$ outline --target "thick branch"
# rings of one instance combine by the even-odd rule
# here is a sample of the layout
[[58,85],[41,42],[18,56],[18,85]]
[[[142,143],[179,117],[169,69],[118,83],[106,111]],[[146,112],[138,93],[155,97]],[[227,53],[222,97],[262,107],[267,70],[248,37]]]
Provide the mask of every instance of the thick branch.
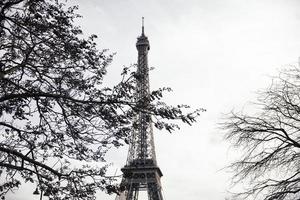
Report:
[[19,152],[14,150],[5,148],[2,146],[0,146],[0,151],[17,156],[17,157],[21,158],[21,159],[38,166],[48,171],[49,171],[55,175],[59,177],[64,176],[66,175],[60,173],[52,168],[46,165],[35,160],[30,158]]
[[[20,171],[28,171],[35,174],[37,173],[35,171],[28,168],[26,168],[22,166],[11,165],[11,164],[0,162],[0,166],[3,167],[10,169],[14,169]],[[45,179],[51,181],[51,178],[47,176],[40,174],[38,175]]]

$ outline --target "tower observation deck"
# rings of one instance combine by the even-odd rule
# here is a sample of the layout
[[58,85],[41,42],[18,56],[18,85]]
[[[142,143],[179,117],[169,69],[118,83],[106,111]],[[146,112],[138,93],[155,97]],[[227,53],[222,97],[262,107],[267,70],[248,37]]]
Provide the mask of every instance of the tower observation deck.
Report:
[[[129,150],[126,165],[121,170],[123,174],[121,185],[124,189],[122,193],[116,197],[116,200],[139,200],[139,191],[147,191],[148,200],[163,200],[160,180],[162,173],[157,164],[155,152],[155,148],[153,134],[151,115],[141,111],[137,114],[134,126],[134,130],[131,135]],[[136,93],[135,100],[141,110],[146,109],[150,105],[150,101],[149,94],[150,96],[149,79],[148,54],[150,47],[150,43],[144,32],[144,21],[143,19],[142,30],[142,34],[137,39],[136,46],[138,53],[138,59],[136,77],[137,88]]]

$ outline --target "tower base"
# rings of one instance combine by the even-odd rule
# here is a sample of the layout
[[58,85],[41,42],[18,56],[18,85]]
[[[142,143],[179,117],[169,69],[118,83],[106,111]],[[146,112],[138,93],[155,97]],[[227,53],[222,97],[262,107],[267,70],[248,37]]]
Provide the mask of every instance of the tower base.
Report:
[[116,200],[138,200],[139,191],[147,191],[148,196],[148,200],[163,200],[163,195],[162,197],[160,178],[162,174],[161,170],[150,160],[143,160],[143,162],[140,160],[134,160],[134,161],[122,168],[121,170],[123,173],[123,179],[121,183],[121,188],[125,189],[121,194],[117,196]]

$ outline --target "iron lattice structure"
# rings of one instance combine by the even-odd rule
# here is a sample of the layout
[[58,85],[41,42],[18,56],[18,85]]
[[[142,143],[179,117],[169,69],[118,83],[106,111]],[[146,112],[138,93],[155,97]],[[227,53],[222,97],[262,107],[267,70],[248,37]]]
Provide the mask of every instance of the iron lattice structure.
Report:
[[[140,111],[136,117],[136,121],[134,125],[134,130],[131,136],[130,145],[126,165],[120,170],[123,172],[123,176],[121,184],[124,190],[121,194],[117,196],[116,200],[139,200],[139,191],[147,191],[148,200],[163,200],[160,180],[162,173],[160,169],[157,165],[156,159],[154,142],[152,126],[151,115],[147,113]],[[142,35],[138,37],[136,45],[138,52],[138,64],[136,76],[137,82],[136,100],[140,109],[147,108],[150,104],[150,100],[149,96],[150,92],[149,85],[148,52],[150,49],[150,45],[148,39],[144,33],[144,26],[142,26]]]

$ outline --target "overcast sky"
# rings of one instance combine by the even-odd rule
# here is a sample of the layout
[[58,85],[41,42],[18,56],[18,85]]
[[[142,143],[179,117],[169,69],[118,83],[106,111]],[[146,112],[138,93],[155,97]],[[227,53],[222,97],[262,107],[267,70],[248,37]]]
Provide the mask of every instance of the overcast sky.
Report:
[[[137,52],[135,46],[136,38],[141,32],[141,17],[145,16],[145,32],[150,42],[149,65],[156,68],[150,74],[150,82],[152,90],[166,85],[173,89],[173,93],[166,95],[166,101],[173,104],[185,103],[196,107],[203,107],[208,110],[199,118],[199,122],[191,127],[183,125],[180,131],[170,134],[155,130],[155,138],[156,152],[158,163],[164,175],[162,179],[163,192],[165,199],[180,200],[184,199],[193,200],[218,200],[226,198],[230,182],[230,175],[223,169],[233,158],[233,152],[228,150],[228,144],[222,140],[222,134],[217,125],[221,118],[223,113],[227,113],[233,109],[240,110],[250,101],[255,100],[255,91],[267,87],[270,82],[268,75],[274,75],[278,69],[287,64],[296,64],[300,53],[300,0],[294,0],[124,0],[78,0],[74,2],[79,5],[79,12],[84,16],[79,22],[86,34],[93,33],[99,35],[99,47],[109,49],[117,53],[113,63],[108,71],[108,81],[113,83],[117,81],[123,65],[129,65],[137,61]],[[127,153],[126,149],[122,148],[109,154],[108,160],[115,163],[113,169],[119,169],[125,164]],[[114,197],[99,193],[99,199],[114,199]],[[29,195],[28,200],[33,198]],[[24,196],[20,199],[25,200]]]

